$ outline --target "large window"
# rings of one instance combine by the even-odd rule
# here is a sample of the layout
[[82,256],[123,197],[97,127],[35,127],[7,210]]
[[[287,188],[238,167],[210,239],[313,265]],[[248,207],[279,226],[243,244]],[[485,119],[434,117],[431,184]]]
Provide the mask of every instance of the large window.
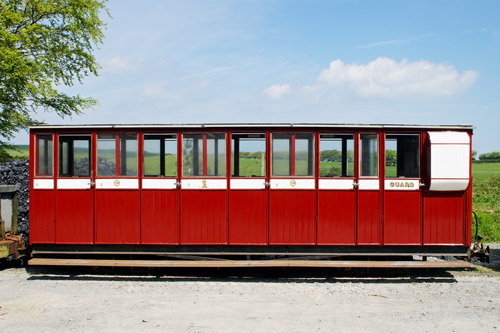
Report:
[[144,134],[144,139],[143,151],[144,165],[144,176],[149,177],[173,177],[177,176],[177,134],[155,135]]
[[97,151],[97,176],[107,176],[111,177],[116,176],[137,176],[138,160],[138,149],[137,134],[98,134]]
[[314,133],[272,133],[272,176],[314,176]]
[[231,155],[232,173],[233,177],[266,177],[266,134],[252,134],[236,133],[232,135],[232,151]]
[[322,133],[320,136],[320,177],[354,177],[354,134],[336,134]]
[[185,177],[196,176],[213,176],[217,177],[226,175],[226,144],[225,133],[187,133],[183,135],[183,151],[182,162],[183,176]]
[[374,177],[378,176],[378,134],[366,133],[362,133],[360,136],[360,177]]
[[418,178],[420,175],[420,136],[417,134],[387,134],[385,142],[385,154],[386,176],[387,178],[406,177]]
[[52,135],[45,135],[36,135],[36,170],[35,172],[36,176],[53,176],[53,140]]
[[91,139],[90,135],[59,135],[59,177],[90,177],[91,163],[91,152],[90,145]]

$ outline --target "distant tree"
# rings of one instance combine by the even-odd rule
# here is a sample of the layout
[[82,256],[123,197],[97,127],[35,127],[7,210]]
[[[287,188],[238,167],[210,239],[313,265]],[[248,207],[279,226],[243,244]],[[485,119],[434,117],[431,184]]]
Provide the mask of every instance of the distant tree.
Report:
[[476,150],[472,150],[472,160],[476,160],[477,158],[478,151]]
[[37,123],[32,115],[38,111],[52,111],[62,117],[78,113],[97,104],[96,100],[79,96],[71,96],[59,90],[60,86],[72,86],[75,79],[81,82],[84,77],[90,74],[97,75],[98,65],[92,53],[95,47],[101,44],[104,36],[102,31],[105,25],[100,16],[101,11],[107,12],[105,0],[0,0],[0,159],[9,157],[6,148],[9,141],[18,130]]
[[390,149],[386,150],[385,155],[386,161],[386,165],[395,165],[396,163],[397,156],[396,155],[396,151],[394,150],[388,150]]
[[479,160],[496,160],[500,159],[500,152],[489,152],[491,153],[486,153],[482,154],[479,156]]

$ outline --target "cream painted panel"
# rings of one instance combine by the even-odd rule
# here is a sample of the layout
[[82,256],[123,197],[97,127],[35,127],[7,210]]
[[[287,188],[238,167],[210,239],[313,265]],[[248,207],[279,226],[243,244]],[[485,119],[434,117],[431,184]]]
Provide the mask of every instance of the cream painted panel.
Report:
[[431,178],[443,178],[447,179],[452,178],[469,178],[470,162],[470,145],[443,144],[445,145],[431,145]]
[[470,138],[467,132],[460,132],[446,131],[444,132],[428,132],[431,144],[470,144]]
[[389,180],[385,180],[385,190],[400,190],[404,191],[411,190],[418,190],[419,188],[419,179],[391,179]]
[[432,178],[431,183],[429,190],[434,191],[461,191],[466,190],[469,184],[469,179],[433,179]]

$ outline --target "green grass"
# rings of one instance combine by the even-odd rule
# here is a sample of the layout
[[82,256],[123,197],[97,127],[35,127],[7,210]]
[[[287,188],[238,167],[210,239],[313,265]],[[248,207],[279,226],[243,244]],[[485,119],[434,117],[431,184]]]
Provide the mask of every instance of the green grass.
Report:
[[495,174],[500,174],[500,163],[472,163],[472,176],[476,179],[487,179],[494,175]]

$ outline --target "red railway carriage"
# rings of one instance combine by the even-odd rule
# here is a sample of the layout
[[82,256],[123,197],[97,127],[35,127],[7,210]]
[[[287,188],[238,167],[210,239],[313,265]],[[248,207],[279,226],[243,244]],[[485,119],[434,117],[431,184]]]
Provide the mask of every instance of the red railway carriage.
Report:
[[417,254],[424,255],[466,255],[471,242],[471,148],[472,126],[293,124],[201,124],[197,125],[111,125],[33,126],[30,135],[30,243],[33,248],[34,264],[42,264],[49,254],[73,253],[156,254],[167,255],[246,256],[279,255],[286,256],[315,255],[324,257],[355,255],[387,256]]

